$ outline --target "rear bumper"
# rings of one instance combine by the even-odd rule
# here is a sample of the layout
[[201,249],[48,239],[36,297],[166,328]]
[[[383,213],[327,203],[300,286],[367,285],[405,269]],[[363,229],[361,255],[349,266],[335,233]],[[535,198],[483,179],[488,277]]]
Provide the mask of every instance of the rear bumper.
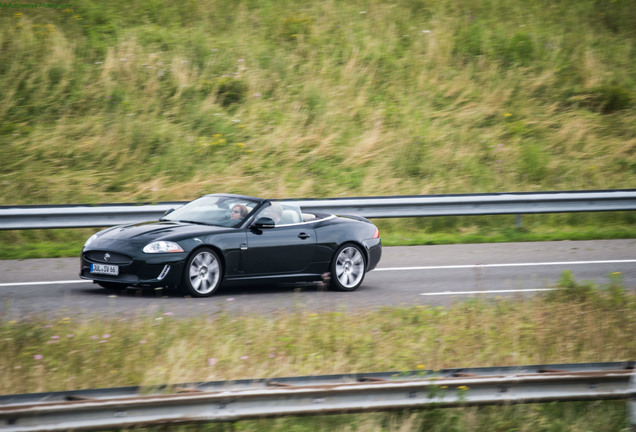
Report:
[[364,241],[363,243],[367,253],[368,262],[366,271],[370,271],[375,269],[381,258],[382,252],[381,238],[376,238],[378,239],[373,239]]

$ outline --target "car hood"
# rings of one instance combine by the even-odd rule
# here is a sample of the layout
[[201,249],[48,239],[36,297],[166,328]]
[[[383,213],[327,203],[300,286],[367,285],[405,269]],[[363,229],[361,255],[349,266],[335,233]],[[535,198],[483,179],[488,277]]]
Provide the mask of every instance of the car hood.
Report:
[[214,234],[214,233],[231,230],[231,228],[189,223],[172,221],[155,221],[133,224],[116,226],[100,232],[97,239],[104,240],[125,240],[136,243],[141,243],[156,240],[176,240],[193,236]]

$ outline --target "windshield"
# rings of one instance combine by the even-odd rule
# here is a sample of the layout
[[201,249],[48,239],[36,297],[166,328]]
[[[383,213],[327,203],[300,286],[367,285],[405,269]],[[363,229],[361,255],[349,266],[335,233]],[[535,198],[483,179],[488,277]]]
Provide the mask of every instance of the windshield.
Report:
[[241,225],[258,203],[255,201],[234,197],[224,196],[204,196],[193,201],[179,208],[161,219],[165,221],[176,221],[220,226],[233,227]]

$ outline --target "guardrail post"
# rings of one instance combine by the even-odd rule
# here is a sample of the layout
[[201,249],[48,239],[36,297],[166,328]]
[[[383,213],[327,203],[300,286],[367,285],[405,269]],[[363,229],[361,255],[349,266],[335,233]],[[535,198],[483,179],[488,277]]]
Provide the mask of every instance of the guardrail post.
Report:
[[632,431],[636,432],[636,366],[635,366],[632,373],[630,381],[629,389],[631,394],[629,402],[629,412]]
[[522,226],[522,219],[523,215],[521,214],[516,214],[515,217],[515,225],[517,228],[521,228]]

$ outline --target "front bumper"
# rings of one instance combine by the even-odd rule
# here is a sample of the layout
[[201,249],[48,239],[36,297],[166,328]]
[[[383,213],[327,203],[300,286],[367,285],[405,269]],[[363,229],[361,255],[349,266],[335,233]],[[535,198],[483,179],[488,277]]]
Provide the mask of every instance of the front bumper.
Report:
[[[172,253],[154,254],[141,257],[131,257],[116,251],[92,249],[83,251],[81,258],[80,273],[80,278],[100,282],[105,282],[136,286],[172,286],[179,285],[185,261],[187,257],[187,253]],[[91,264],[117,265],[118,269],[118,276],[91,273]],[[108,260],[104,259],[105,254],[112,256]]]

